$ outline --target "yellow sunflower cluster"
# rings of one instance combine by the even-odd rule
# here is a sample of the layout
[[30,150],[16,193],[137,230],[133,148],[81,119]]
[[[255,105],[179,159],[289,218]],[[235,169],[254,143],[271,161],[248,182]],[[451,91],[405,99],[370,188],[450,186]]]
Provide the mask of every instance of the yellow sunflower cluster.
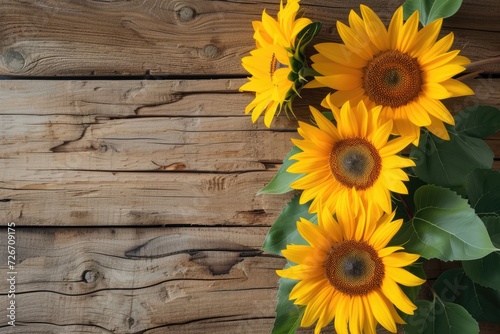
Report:
[[[333,115],[333,119],[311,106],[312,124],[299,121],[298,132],[301,138],[292,140],[300,152],[290,157],[294,162],[286,172],[301,175],[290,187],[301,191],[300,204],[309,204],[309,212],[318,216],[318,225],[304,219],[297,222],[297,230],[309,245],[289,245],[281,252],[292,264],[289,268],[277,271],[279,276],[299,281],[288,296],[295,304],[306,307],[300,324],[307,327],[316,323],[315,334],[332,321],[338,334],[375,333],[377,324],[395,333],[397,324],[405,323],[396,309],[406,314],[413,314],[416,307],[398,285],[417,286],[425,281],[402,268],[414,264],[420,255],[405,253],[402,246],[386,246],[402,225],[402,220],[396,220],[390,193],[408,194],[404,181],[410,179],[404,169],[415,165],[412,160],[400,154],[410,144],[418,144],[421,128],[425,128],[442,139],[450,139],[443,123],[454,124],[453,117],[440,100],[452,97],[474,94],[471,89],[453,77],[464,70],[469,60],[450,49],[453,42],[453,33],[437,40],[443,19],[438,19],[419,30],[419,14],[416,10],[404,23],[402,7],[397,9],[387,28],[370,8],[360,5],[361,16],[354,11],[349,14],[349,26],[338,21],[337,28],[343,43],[322,43],[314,46],[318,53],[312,56],[312,67],[316,74],[305,88],[328,87],[335,90],[323,99],[321,106]],[[254,123],[264,111],[264,124],[269,127],[273,118],[286,102],[294,85],[292,59],[297,36],[311,21],[304,18],[295,19],[299,8],[298,0],[289,0],[284,8],[282,3],[276,21],[263,11],[262,22],[254,22],[256,49],[241,61],[252,77],[240,90],[255,92],[255,98],[246,108],[245,113],[251,112]]]

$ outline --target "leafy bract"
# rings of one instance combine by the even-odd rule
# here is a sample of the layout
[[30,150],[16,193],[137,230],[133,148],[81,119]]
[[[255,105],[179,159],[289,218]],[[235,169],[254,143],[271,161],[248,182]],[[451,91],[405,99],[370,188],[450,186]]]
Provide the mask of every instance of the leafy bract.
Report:
[[286,155],[280,168],[269,184],[259,191],[258,194],[282,194],[294,190],[290,186],[293,182],[301,178],[304,174],[297,174],[286,172],[287,168],[291,166],[295,161],[288,159],[293,155],[302,152],[298,147],[294,146],[290,152]]
[[455,14],[458,10],[462,4],[462,0],[408,0],[403,4],[404,16],[405,21],[415,10],[418,10],[420,14],[420,21],[422,24],[424,26],[433,21],[439,18],[446,18],[451,16]]
[[457,260],[468,260],[477,259],[497,250],[493,245],[484,224],[465,200],[451,190],[431,185],[424,185],[417,190],[414,195],[415,211],[413,219],[409,222],[405,223],[391,243],[399,243],[404,245],[406,251],[419,254],[426,259],[437,258],[444,261]]
[[302,244],[307,245],[307,243],[300,235],[296,227],[296,223],[301,217],[307,219],[312,222],[316,222],[316,215],[308,212],[309,203],[303,204],[304,205],[299,204],[299,196],[295,196],[286,206],[272,226],[269,231],[262,247],[263,250],[273,254],[280,255],[282,250],[285,249],[287,244]]
[[414,303],[418,308],[412,316],[406,317],[407,324],[404,325],[405,333],[412,334],[476,334],[480,331],[478,324],[466,310],[461,306],[457,304],[442,301],[436,298],[433,301],[419,300]]
[[484,322],[493,322],[500,323],[500,291],[484,287],[473,282],[464,272],[462,268],[453,268],[441,274],[433,285],[434,289],[440,298],[444,300],[462,305],[477,321]]

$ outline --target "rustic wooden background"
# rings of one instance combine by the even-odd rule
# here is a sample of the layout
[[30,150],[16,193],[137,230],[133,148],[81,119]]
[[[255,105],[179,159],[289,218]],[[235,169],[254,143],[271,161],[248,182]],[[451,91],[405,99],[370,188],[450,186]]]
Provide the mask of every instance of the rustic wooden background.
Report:
[[[269,130],[260,121],[255,125],[242,112],[253,96],[237,92],[247,79],[239,60],[253,48],[251,20],[259,20],[263,8],[275,15],[279,1],[111,0],[0,0],[0,218],[1,228],[0,331],[8,333],[269,333],[273,324],[278,279],[274,271],[282,267],[285,260],[259,250],[267,231],[291,196],[255,195],[273,176],[290,147],[297,122],[281,116]],[[445,20],[444,32],[455,31],[455,46],[475,62],[468,72],[483,71],[479,77],[470,77],[466,82],[477,91],[475,96],[447,101],[453,111],[479,104],[500,105],[500,3],[496,0],[466,1],[455,17]],[[346,22],[349,9],[358,7],[360,1],[302,0],[305,15],[324,24],[317,41],[340,41],[335,28],[336,19]],[[7,223],[15,222],[17,243],[16,328],[6,325]],[[388,0],[366,2],[387,21],[402,1]],[[500,168],[500,135],[487,140],[496,154],[495,168]],[[499,333],[500,326],[482,323],[482,333]],[[307,118],[305,102],[297,112]],[[322,96],[315,94],[309,96],[316,104]]]

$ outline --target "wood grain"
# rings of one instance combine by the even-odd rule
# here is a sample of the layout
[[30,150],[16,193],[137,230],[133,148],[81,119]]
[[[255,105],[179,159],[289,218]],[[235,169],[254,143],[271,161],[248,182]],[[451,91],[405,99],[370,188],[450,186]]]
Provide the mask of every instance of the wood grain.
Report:
[[[147,0],[113,1],[80,0],[76,1],[49,0],[3,0],[0,15],[0,75],[33,75],[42,76],[65,75],[191,75],[246,75],[239,60],[254,47],[251,21],[260,19],[262,11],[265,7],[274,16],[279,7],[277,2],[264,4],[257,1],[203,1],[181,0],[167,1]],[[487,59],[500,55],[500,46],[498,18],[499,5],[496,0],[484,0],[479,8],[473,1],[466,1],[455,18],[445,22],[443,34],[453,29],[456,33],[455,47],[463,49],[463,54],[475,61]],[[358,12],[361,1],[337,2],[326,0],[302,1],[303,11],[307,17],[323,23],[323,29],[315,42],[340,41],[335,26],[337,19],[346,22],[349,10],[355,7]],[[387,22],[400,2],[380,1],[369,4]],[[488,72],[500,72],[498,63],[488,67]]]
[[[162,334],[167,333],[270,333],[274,322],[278,279],[275,270],[282,268],[286,260],[260,251],[269,228],[294,193],[283,195],[255,195],[271,179],[292,146],[290,139],[296,135],[297,120],[280,115],[269,130],[259,121],[253,125],[243,110],[254,96],[238,92],[247,75],[239,63],[254,48],[251,20],[259,20],[263,9],[275,16],[279,2],[207,0],[1,0],[0,15],[0,226],[16,222],[16,327],[10,327],[1,311],[0,332],[29,334],[72,333]],[[445,20],[441,36],[453,30],[455,37],[454,47],[475,62],[467,71],[482,71],[482,77],[465,80],[475,91],[476,95],[444,101],[452,112],[479,105],[500,106],[500,64],[490,59],[500,56],[499,2],[495,0],[475,1],[465,0],[457,15]],[[340,41],[335,25],[337,20],[346,22],[349,10],[366,1],[301,0],[303,15],[324,23],[316,42]],[[328,90],[306,91],[294,110],[300,120],[310,120],[309,104],[317,106]],[[369,3],[386,24],[400,2],[388,0]],[[0,229],[0,274],[7,273],[6,228]],[[500,170],[500,133],[486,139],[496,156],[493,167]],[[452,264],[430,262],[426,269],[431,281]],[[500,333],[500,324],[481,323],[481,334]],[[0,276],[0,305],[7,305],[7,281]],[[312,327],[298,330],[299,334],[312,334]],[[334,333],[331,325],[321,333]],[[388,334],[379,325],[377,333]]]
[[[296,136],[296,122],[283,115],[270,129],[265,128],[260,120],[254,125],[242,111],[252,96],[236,92],[245,79],[222,79],[218,80],[92,81],[0,81],[0,124],[2,145],[0,203],[0,219],[23,225],[89,226],[94,225],[161,225],[184,224],[207,225],[271,225],[290,196],[255,195],[274,176],[283,158],[292,146],[290,138]],[[480,104],[499,105],[500,79],[469,79],[470,84],[477,92],[476,96],[447,101],[452,112]],[[500,145],[497,136],[487,141],[500,159]],[[296,109],[299,117],[305,119],[310,116],[304,103]],[[324,95],[316,92],[310,96],[304,95],[304,101],[320,101]]]
[[[203,329],[210,329],[216,332],[231,330],[248,333],[268,331],[272,325],[277,287],[277,277],[274,271],[284,265],[283,259],[263,254],[260,250],[267,228],[238,227],[234,228],[149,228],[31,229],[17,228],[16,328],[8,333],[36,333],[31,329],[42,323],[41,332],[61,332],[122,333],[199,332]],[[6,279],[0,281],[0,291],[8,291]],[[1,247],[0,256],[6,258],[6,247]],[[0,301],[5,304],[8,296],[1,294]],[[2,229],[0,237],[5,241],[6,233]],[[0,326],[6,326],[6,320],[2,317]],[[7,270],[3,262],[0,270]]]

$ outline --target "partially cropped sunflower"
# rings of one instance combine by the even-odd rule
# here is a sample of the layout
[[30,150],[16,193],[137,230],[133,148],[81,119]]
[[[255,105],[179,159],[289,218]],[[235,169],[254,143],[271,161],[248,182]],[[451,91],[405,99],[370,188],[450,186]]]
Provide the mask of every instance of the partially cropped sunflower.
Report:
[[402,220],[392,221],[395,213],[373,216],[369,207],[365,214],[355,217],[347,215],[344,220],[335,221],[328,212],[318,215],[320,224],[316,225],[304,219],[297,222],[297,229],[310,245],[289,245],[281,252],[290,261],[296,264],[286,269],[277,271],[279,276],[299,281],[292,290],[288,298],[298,305],[306,306],[300,326],[309,327],[317,321],[314,333],[318,333],[334,319],[334,326],[337,334],[375,334],[377,322],[391,332],[396,333],[396,323],[403,324],[403,320],[398,314],[394,306],[406,314],[413,314],[416,307],[405,294],[397,283],[407,286],[418,286],[425,281],[402,268],[415,262],[419,255],[402,252],[403,246],[385,247],[402,225]]
[[436,42],[443,20],[439,19],[418,30],[419,14],[416,10],[404,24],[403,21],[403,8],[397,9],[387,29],[376,14],[368,6],[361,5],[361,17],[352,10],[349,15],[349,26],[337,21],[337,29],[344,44],[332,43],[322,43],[314,46],[319,53],[311,57],[314,62],[312,67],[321,74],[311,86],[325,86],[338,90],[331,95],[331,102],[338,107],[348,100],[356,103],[362,99],[367,106],[382,105],[382,116],[394,120],[394,134],[415,137],[414,145],[418,143],[420,127],[424,127],[440,138],[448,140],[449,135],[443,123],[454,124],[454,118],[440,100],[448,98],[475,94],[468,86],[452,77],[462,72],[470,61],[466,57],[460,56],[458,50],[449,51],[454,39],[453,32]]
[[311,112],[318,127],[300,121],[298,132],[304,139],[292,139],[293,143],[303,151],[290,157],[291,160],[297,160],[286,171],[305,175],[291,184],[291,188],[303,190],[299,203],[303,204],[311,200],[309,212],[318,212],[320,202],[332,213],[345,215],[351,206],[355,214],[363,203],[374,202],[374,209],[380,209],[388,213],[392,210],[390,191],[406,194],[408,190],[402,181],[408,180],[408,176],[401,168],[415,165],[412,160],[396,155],[412,142],[413,137],[400,137],[388,141],[392,128],[392,120],[382,120],[379,116],[382,107],[375,107],[369,111],[361,100],[357,106],[352,107],[347,101],[339,111],[334,105],[329,105],[337,122],[337,127],[315,108],[311,107]]
[[250,56],[242,58],[242,66],[252,75],[248,82],[240,87],[240,91],[256,92],[255,98],[245,109],[246,114],[252,112],[252,122],[256,121],[263,112],[265,114],[264,123],[269,128],[275,114],[281,110],[296,92],[294,76],[290,60],[297,45],[296,37],[312,21],[306,18],[295,18],[299,9],[299,0],[289,0],[284,8],[281,1],[279,14],[278,12],[276,21],[263,10],[262,21],[253,21],[254,32],[254,38],[256,42],[256,49],[252,51]]

